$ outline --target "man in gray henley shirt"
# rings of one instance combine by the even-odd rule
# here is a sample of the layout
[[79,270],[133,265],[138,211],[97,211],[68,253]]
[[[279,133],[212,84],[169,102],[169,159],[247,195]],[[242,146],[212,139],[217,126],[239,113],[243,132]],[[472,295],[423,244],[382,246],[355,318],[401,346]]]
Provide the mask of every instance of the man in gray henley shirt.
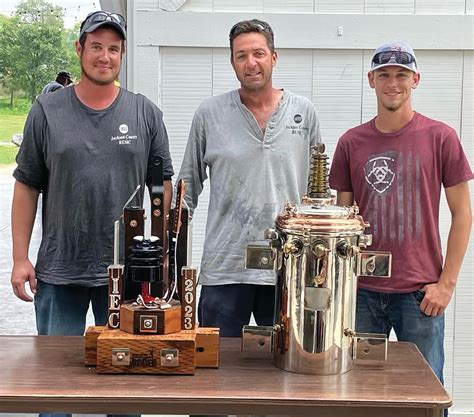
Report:
[[220,327],[222,336],[239,337],[243,325],[248,325],[252,312],[258,324],[273,325],[274,287],[274,273],[245,269],[244,255],[246,246],[249,242],[262,239],[264,230],[273,226],[276,215],[287,201],[298,202],[306,190],[311,147],[320,142],[319,122],[314,106],[306,98],[272,87],[272,70],[277,61],[272,28],[265,22],[254,19],[237,23],[230,31],[231,63],[241,85],[240,89],[207,99],[199,107],[195,113],[179,178],[183,178],[187,185],[186,200],[192,211],[196,206],[205,181],[209,175],[211,188],[206,233],[199,281],[202,287],[198,310],[200,325]]

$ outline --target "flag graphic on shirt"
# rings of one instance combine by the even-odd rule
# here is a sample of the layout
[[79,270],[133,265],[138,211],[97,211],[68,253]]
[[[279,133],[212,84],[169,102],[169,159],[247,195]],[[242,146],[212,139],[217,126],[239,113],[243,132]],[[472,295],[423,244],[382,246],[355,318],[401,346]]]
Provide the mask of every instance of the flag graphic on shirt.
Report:
[[371,225],[373,239],[380,242],[388,240],[399,244],[419,237],[421,216],[420,185],[420,164],[419,157],[408,153],[405,158],[401,152],[388,152],[383,154],[370,156],[364,167],[364,175],[366,184],[368,188],[365,216]]

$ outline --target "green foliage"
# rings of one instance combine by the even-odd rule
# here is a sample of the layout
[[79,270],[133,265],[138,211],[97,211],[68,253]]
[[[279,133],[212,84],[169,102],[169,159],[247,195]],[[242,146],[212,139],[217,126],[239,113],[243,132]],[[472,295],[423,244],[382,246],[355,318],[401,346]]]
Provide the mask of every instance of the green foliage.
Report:
[[31,107],[31,103],[30,103],[29,99],[21,98],[15,98],[13,104],[12,108],[9,98],[0,98],[0,117],[4,115],[20,115],[26,117]]
[[11,18],[0,16],[0,78],[0,82],[10,93],[11,102],[9,106],[13,107],[13,101],[14,93],[19,93],[29,98],[31,104],[40,92],[45,84],[55,79],[57,72],[63,69],[71,71],[77,80],[81,71],[76,55],[73,41],[77,36],[78,30],[64,30],[64,16],[61,7],[51,4],[44,0],[23,0],[17,7],[15,15]]
[[63,22],[64,14],[61,8],[43,0],[23,0],[17,7],[16,14],[23,23],[32,24],[36,24],[46,26],[55,26],[59,28],[63,28]]
[[70,72],[74,81],[79,81],[81,73],[81,68],[79,59],[76,53],[75,44],[76,40],[78,39],[78,35],[80,30],[80,23],[78,23],[71,29],[65,29],[63,33],[63,38],[65,42],[66,52],[67,65],[66,69]]
[[60,8],[41,0],[24,0],[17,8],[18,22],[15,43],[13,50],[17,68],[16,79],[21,87],[28,95],[32,103],[45,84],[51,79],[51,74],[64,65],[64,56],[66,52],[62,40],[63,16]]
[[10,19],[0,14],[0,81],[10,92],[14,87],[15,62],[13,59],[13,55],[14,43],[11,36],[16,32],[15,18]]

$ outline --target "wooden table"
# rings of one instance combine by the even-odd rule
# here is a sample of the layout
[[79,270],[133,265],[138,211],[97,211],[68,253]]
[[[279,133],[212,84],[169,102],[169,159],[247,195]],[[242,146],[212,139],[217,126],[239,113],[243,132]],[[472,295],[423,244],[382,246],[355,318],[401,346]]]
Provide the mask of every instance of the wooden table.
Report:
[[389,362],[382,365],[357,365],[355,369],[343,375],[327,376],[314,376],[289,373],[275,368],[268,359],[241,359],[239,352],[239,339],[221,339],[221,367],[217,369],[198,369],[195,376],[103,375],[96,374],[95,369],[83,367],[83,337],[0,336],[0,412],[135,413],[156,414],[258,414],[312,416],[390,417],[441,416],[443,409],[451,406],[451,400],[415,346],[409,343],[389,343]]

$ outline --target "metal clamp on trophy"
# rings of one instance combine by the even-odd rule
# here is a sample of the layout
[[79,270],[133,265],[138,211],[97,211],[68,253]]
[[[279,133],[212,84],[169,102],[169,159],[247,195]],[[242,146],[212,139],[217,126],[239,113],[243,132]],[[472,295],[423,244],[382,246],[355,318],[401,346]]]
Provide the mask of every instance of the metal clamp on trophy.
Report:
[[358,213],[358,206],[342,207],[334,205],[328,184],[327,156],[324,152],[324,144],[313,148],[307,194],[300,204],[286,204],[282,212],[277,216],[274,229],[265,230],[264,236],[266,240],[248,245],[246,255],[246,268],[275,270],[277,276],[274,326],[244,326],[242,338],[242,350],[247,353],[264,351],[273,356],[273,361],[276,366],[287,371],[306,374],[340,374],[353,369],[355,359],[386,360],[388,343],[386,336],[382,334],[359,334],[354,332],[357,288],[357,276],[384,277],[389,278],[391,273],[391,253],[362,250],[371,244],[371,235],[363,234],[368,225]]
[[[119,263],[120,220],[114,223],[114,264],[108,267],[109,281],[109,317],[107,326],[92,326],[87,329],[85,337],[85,366],[96,366],[98,373],[181,374],[195,374],[195,367],[219,367],[219,329],[195,327],[196,315],[196,269],[188,266],[188,228],[190,220],[184,205],[185,184],[181,179],[178,183],[175,207],[171,214],[170,229],[167,234],[164,218],[164,208],[163,166],[160,158],[155,163],[152,175],[151,198],[151,237],[144,237],[145,211],[141,206],[130,205],[138,193],[140,185],[135,190],[123,208],[124,238],[124,265]],[[165,262],[167,245],[169,263]]]

